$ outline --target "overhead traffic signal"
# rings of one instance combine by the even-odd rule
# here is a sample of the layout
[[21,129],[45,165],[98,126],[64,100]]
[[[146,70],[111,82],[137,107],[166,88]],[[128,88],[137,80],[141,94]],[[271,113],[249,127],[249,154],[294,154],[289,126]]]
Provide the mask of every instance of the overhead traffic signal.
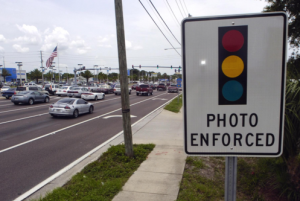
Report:
[[248,30],[248,26],[230,26],[226,27],[219,27],[218,34],[219,34],[218,38],[219,40],[218,44],[219,50],[218,76],[219,82],[218,88],[219,98],[219,105],[242,105],[247,104],[247,68]]
[[158,64],[157,66],[157,70],[159,68]]
[[172,70],[172,66],[171,64],[171,68]]
[[176,68],[175,70],[175,74],[177,72]]
[[141,68],[141,65],[139,65],[139,68]]
[[134,65],[132,65],[132,69],[134,69]]

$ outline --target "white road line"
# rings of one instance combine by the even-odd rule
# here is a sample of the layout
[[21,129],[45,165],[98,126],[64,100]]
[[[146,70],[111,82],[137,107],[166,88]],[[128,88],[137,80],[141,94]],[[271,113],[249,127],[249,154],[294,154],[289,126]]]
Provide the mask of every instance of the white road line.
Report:
[[[121,110],[121,108],[114,110],[110,112],[97,116],[90,119],[86,120],[83,121],[60,129],[47,134],[41,136],[18,144],[7,148],[2,150],[0,150],[0,153],[2,153],[4,152],[12,149],[29,143],[48,136],[51,135],[53,135],[57,133],[82,124],[99,118],[107,115],[117,111]],[[147,101],[152,99],[150,98],[144,100],[130,105],[131,106]],[[163,95],[162,93],[161,95],[157,95],[159,96]]]
[[[22,120],[36,117],[48,114],[50,113],[41,113],[43,114],[39,114],[35,115],[22,118],[12,120],[4,122],[0,122],[0,125],[3,124],[9,123]],[[99,102],[93,104],[101,103],[112,100],[114,99],[108,99],[110,100],[106,100]],[[116,99],[118,98],[113,98]]]
[[[40,189],[47,184],[63,174],[69,170],[88,157],[106,145],[110,142],[118,137],[123,134],[123,131],[121,131],[114,136],[112,137],[108,140],[101,144],[97,147],[90,151],[73,162],[60,170],[40,183],[29,190],[15,199],[14,201],[21,201],[28,197],[32,194]],[[132,123],[132,127],[134,126],[152,114],[166,105],[178,96],[175,96],[175,97],[171,99],[165,103],[149,113],[145,116],[133,124]]]
[[[105,119],[117,117],[122,118],[122,115],[111,115],[109,116],[103,117],[103,119]],[[138,116],[130,115],[131,118],[134,118]]]

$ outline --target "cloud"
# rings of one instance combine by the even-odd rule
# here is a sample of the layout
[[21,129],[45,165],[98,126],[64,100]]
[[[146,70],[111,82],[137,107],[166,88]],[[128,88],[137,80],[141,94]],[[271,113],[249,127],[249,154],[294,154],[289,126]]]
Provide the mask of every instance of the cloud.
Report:
[[125,40],[126,48],[128,50],[137,50],[142,49],[142,46],[133,46],[131,41]]
[[79,54],[83,54],[87,53],[88,50],[91,49],[86,43],[85,40],[84,40],[79,37],[78,36],[77,40],[73,40],[70,45],[71,45],[72,48],[76,48],[77,53]]
[[61,27],[55,27],[53,31],[49,34],[45,36],[44,43],[41,49],[44,51],[52,51],[58,44],[58,51],[69,49],[70,43],[70,35],[68,31]]
[[34,37],[21,36],[21,37],[16,38],[12,41],[17,42],[21,42],[25,44],[31,44],[36,45],[40,43],[40,38]]
[[4,51],[4,48],[0,46],[0,51]]
[[22,53],[30,51],[29,50],[29,48],[24,47],[23,49],[21,45],[14,44],[13,47],[16,51],[17,49],[17,52],[22,52]]
[[40,35],[39,31],[38,30],[35,26],[27,25],[24,24],[21,26],[17,24],[18,25],[16,25],[18,29],[22,32],[26,34],[39,35]]
[[6,38],[2,35],[0,35],[0,42],[6,42]]
[[112,46],[110,43],[111,38],[113,38],[116,36],[112,34],[111,35],[103,36],[98,36],[97,40],[98,46],[103,47],[111,48]]

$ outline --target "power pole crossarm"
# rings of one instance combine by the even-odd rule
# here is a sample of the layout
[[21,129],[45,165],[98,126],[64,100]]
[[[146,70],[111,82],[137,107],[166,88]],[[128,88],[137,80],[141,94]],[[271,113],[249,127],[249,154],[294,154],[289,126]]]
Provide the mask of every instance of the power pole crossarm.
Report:
[[115,0],[115,7],[116,23],[117,35],[118,51],[119,69],[120,73],[121,97],[122,111],[124,136],[125,150],[126,155],[130,157],[133,157],[132,132],[131,126],[130,111],[129,97],[128,84],[127,71],[126,52],[125,43],[124,24],[123,19],[122,0]]

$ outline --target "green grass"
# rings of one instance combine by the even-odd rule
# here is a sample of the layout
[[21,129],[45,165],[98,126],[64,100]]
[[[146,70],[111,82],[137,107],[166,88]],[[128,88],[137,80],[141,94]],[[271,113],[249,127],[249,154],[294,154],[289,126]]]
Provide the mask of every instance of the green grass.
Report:
[[[285,163],[282,158],[238,158],[237,185],[237,201],[258,201],[279,200],[300,201],[300,191],[297,185],[294,184],[293,179],[298,178],[297,176],[291,177],[287,170]],[[223,157],[187,157],[186,164],[182,180],[180,186],[178,201],[197,201],[224,200],[225,161]],[[300,158],[293,165],[293,167],[297,168],[300,162]]]
[[111,146],[99,159],[85,167],[81,172],[76,174],[71,180],[62,187],[58,188],[47,194],[45,198],[39,200],[43,201],[84,200],[102,200],[100,201],[112,200],[114,196],[118,193],[129,178],[137,169],[143,161],[147,158],[148,154],[152,151],[155,146],[154,144],[147,144],[143,145],[133,145],[134,157],[130,158],[125,155],[125,149],[124,145]]
[[166,105],[164,109],[168,110],[172,112],[178,113],[180,110],[182,106],[182,95],[179,96],[179,101],[178,98],[176,98],[173,100],[167,105]]

